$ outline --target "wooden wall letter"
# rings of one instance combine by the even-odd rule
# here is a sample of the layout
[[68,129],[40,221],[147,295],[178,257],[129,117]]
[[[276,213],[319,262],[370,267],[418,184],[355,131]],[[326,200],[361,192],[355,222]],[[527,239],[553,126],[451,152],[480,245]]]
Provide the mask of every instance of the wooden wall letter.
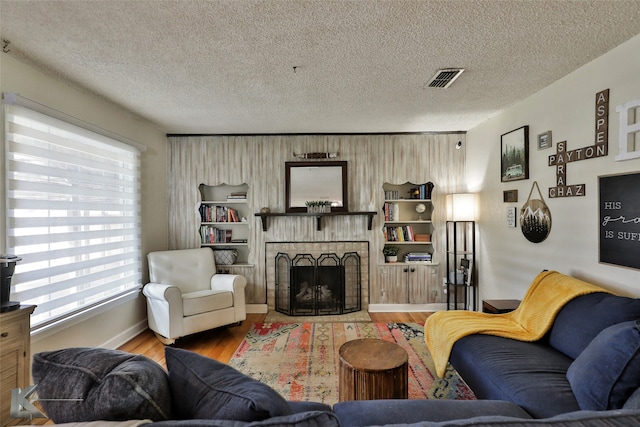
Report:
[[549,156],[548,166],[556,166],[556,187],[549,187],[549,198],[583,196],[586,194],[586,184],[581,184],[567,185],[567,164],[571,162],[606,156],[608,155],[608,130],[609,120],[608,116],[609,108],[609,89],[596,93],[595,112],[595,145],[567,151],[567,142],[563,141],[556,144],[556,154]]

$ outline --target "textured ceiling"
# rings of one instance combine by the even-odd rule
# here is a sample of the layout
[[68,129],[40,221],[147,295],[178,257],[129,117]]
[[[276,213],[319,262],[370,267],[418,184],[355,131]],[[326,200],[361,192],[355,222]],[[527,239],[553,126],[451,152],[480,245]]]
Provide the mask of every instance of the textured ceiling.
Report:
[[[301,0],[168,1],[68,0],[50,1],[0,0],[0,34],[11,43],[5,50],[158,124],[166,133],[319,133],[465,131],[640,33],[640,0],[461,0],[363,1]],[[447,89],[425,88],[438,68],[461,67],[467,70]]]

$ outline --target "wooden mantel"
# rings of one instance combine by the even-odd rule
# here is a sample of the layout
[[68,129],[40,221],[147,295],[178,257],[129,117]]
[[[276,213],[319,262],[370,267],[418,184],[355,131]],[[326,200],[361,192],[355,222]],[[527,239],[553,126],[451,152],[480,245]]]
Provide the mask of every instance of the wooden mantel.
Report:
[[343,216],[368,216],[368,230],[372,229],[373,216],[378,214],[374,211],[356,211],[354,212],[338,212],[316,213],[301,212],[287,213],[256,213],[255,216],[261,218],[263,231],[267,232],[268,226],[268,218],[271,217],[294,216],[299,216],[316,217],[317,231],[322,231],[322,217]]

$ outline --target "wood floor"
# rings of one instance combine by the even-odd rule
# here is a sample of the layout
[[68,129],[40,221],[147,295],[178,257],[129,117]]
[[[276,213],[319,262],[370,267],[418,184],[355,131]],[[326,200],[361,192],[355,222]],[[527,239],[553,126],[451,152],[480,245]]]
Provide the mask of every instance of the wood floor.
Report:
[[[239,326],[225,327],[212,330],[179,339],[174,346],[195,352],[215,359],[225,363],[229,361],[247,333],[252,324],[264,322],[266,314],[247,314],[247,319]],[[166,367],[164,356],[164,346],[151,331],[147,330],[123,345],[118,349],[136,354],[141,354],[157,362]],[[410,313],[369,313],[373,323],[382,322],[423,323],[430,313],[412,312]]]

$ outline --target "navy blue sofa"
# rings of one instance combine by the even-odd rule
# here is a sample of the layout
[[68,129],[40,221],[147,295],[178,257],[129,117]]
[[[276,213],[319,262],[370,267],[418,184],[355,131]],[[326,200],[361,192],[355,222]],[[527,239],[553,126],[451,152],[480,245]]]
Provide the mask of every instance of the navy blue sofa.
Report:
[[544,418],[581,410],[593,410],[598,411],[623,408],[626,402],[640,386],[640,300],[603,293],[594,293],[575,298],[564,306],[558,314],[550,330],[544,338],[535,342],[524,342],[493,336],[476,334],[465,337],[455,343],[450,356],[450,362],[479,399],[498,400],[512,402],[525,410],[534,418]]

